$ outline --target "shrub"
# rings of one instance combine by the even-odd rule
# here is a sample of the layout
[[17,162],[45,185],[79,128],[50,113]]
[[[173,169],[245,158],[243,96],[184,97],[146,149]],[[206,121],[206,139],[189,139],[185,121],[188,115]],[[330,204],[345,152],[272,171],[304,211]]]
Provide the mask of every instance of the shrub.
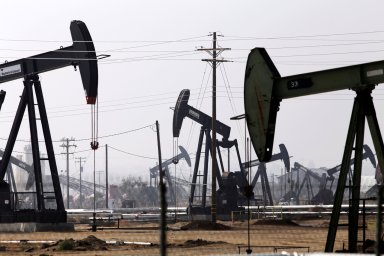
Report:
[[75,241],[71,238],[69,239],[65,239],[59,243],[58,250],[73,250],[75,246]]

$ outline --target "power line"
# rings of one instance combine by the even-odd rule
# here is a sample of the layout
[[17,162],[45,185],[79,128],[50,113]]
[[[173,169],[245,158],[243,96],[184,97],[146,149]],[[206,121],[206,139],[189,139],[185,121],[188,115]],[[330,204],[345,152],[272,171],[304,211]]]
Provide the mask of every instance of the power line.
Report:
[[[227,95],[231,106],[233,116],[239,115],[238,114],[238,113],[235,105],[232,99],[234,99],[233,95],[229,81],[228,77],[226,72],[224,62],[222,66],[220,66],[220,68],[221,74],[224,81],[225,86]],[[239,122],[236,122],[236,126],[241,138],[243,138]],[[245,146],[245,142],[244,140],[244,144]]]
[[[109,105],[102,105],[105,103],[109,102],[113,102],[126,101],[136,99],[151,98],[153,99],[148,99],[147,101],[159,100],[158,97],[160,96],[167,95],[171,95],[173,96],[165,97],[160,97],[160,99],[169,99],[174,98],[174,95],[178,93],[178,91],[172,90],[173,91],[169,91],[161,93],[152,94],[137,96],[130,97],[126,98],[114,99],[99,101],[99,104],[103,106],[103,107],[107,106],[111,106]],[[54,109],[67,108],[74,107],[78,107],[85,108],[84,104],[77,104],[75,105],[68,105],[62,106],[50,107],[48,108],[50,113],[54,113],[54,112],[50,110]],[[10,111],[6,112],[2,111],[2,114],[9,113],[15,113]],[[73,110],[67,110],[70,111],[77,111],[80,109],[75,109]],[[189,88],[192,90],[200,87],[195,87],[197,88]],[[239,88],[243,88],[242,86],[240,87],[236,87]],[[191,93],[192,96],[195,93]],[[147,102],[145,101],[140,101],[143,102]],[[154,99],[152,98],[155,97]]]
[[[195,55],[198,53],[194,52],[187,53],[183,52],[185,53],[176,53],[178,54],[173,53],[150,55],[143,56],[133,57],[118,59],[110,58],[103,61],[103,64],[119,63],[126,62],[147,61],[148,60],[170,60],[169,58],[185,56]],[[173,60],[175,59],[170,59]]]
[[[130,130],[125,131],[117,133],[101,136],[97,137],[100,138],[105,138],[117,136],[134,132],[145,129],[146,128],[151,127],[155,124],[150,124],[148,125]],[[71,141],[82,141],[91,140],[91,138],[86,138],[82,139],[71,139]],[[15,141],[24,142],[30,142],[30,140],[23,139],[19,139]],[[52,142],[63,142],[63,139],[59,139],[61,140],[52,140]],[[9,139],[7,138],[0,138],[0,140],[4,140],[6,141]],[[43,141],[38,141],[41,142],[45,142]]]
[[363,51],[358,51],[340,52],[321,53],[299,54],[285,55],[272,55],[271,57],[279,58],[292,57],[300,57],[315,56],[334,55],[353,54],[372,53],[379,52],[383,52],[383,50],[367,50]]
[[[89,42],[104,44],[107,43],[113,44],[118,43],[143,43],[138,47],[145,47],[157,45],[162,44],[174,43],[179,42],[194,42],[193,40],[207,37],[207,35],[200,36],[193,36],[181,39],[169,40],[101,40],[83,41],[61,40],[55,40],[27,39],[5,38],[0,38],[0,41],[19,42],[24,42],[28,43],[32,42],[41,43],[58,43]],[[226,36],[220,41],[241,40],[261,40],[290,39],[305,38],[328,37],[347,36],[354,35],[377,34],[384,33],[384,30],[377,30],[373,31],[360,31],[356,32],[334,33],[319,34],[307,35],[309,34],[303,35],[281,36],[273,36],[263,37],[257,36],[253,37],[247,36]],[[209,41],[208,39],[203,41]],[[135,46],[135,48],[139,46]]]
[[91,42],[96,43],[153,43],[153,45],[170,43],[181,42],[187,42],[191,40],[206,37],[205,35],[203,36],[197,36],[180,39],[172,40],[101,40],[83,41],[61,40],[52,40],[30,39],[20,39],[4,38],[0,38],[0,41],[21,42],[28,42],[47,43],[71,43],[76,42],[87,43]]
[[[106,105],[101,105],[99,108],[99,113],[111,112],[115,111],[135,109],[152,107],[162,105],[173,105],[175,101],[168,101],[176,97],[172,96],[164,98],[156,99],[156,101],[168,100],[164,102],[154,103],[154,99],[145,100],[136,102],[131,102],[118,104]],[[84,115],[88,115],[89,113],[88,109],[85,109],[86,106],[82,105],[74,105],[80,107],[78,108],[68,110],[54,111],[49,111],[49,119],[55,118]],[[6,116],[2,115],[0,119],[12,118],[15,117],[8,112],[5,112],[10,114],[11,115]],[[72,112],[76,112],[72,114],[62,115],[52,115],[52,113],[69,113]],[[206,96],[198,98],[193,98],[190,100],[196,100],[203,99],[210,96]],[[136,106],[129,106],[132,105],[145,103],[150,102],[149,104],[140,105]],[[118,106],[123,106],[119,108],[106,109],[111,107],[115,107]],[[70,107],[71,106],[66,106],[62,108]],[[219,93],[223,93],[220,90]],[[78,112],[83,111],[85,112]],[[217,96],[220,97],[222,96]]]
[[[145,129],[146,128],[151,127],[155,124],[151,124],[149,125],[148,125],[138,128],[122,132],[112,134],[108,135],[100,136],[98,137],[99,139],[111,137],[118,136],[125,134],[134,132]],[[88,139],[79,139],[75,141],[78,141],[90,140],[90,138],[86,138]]]
[[[226,38],[244,39],[289,39],[304,38],[323,37],[345,36],[348,35],[354,35],[371,34],[384,33],[384,30],[377,30],[375,31],[366,31],[356,32],[336,33],[319,34],[309,35],[300,35],[286,36],[266,37],[251,37],[231,36],[226,36]],[[224,40],[221,41],[225,41],[225,38]]]
[[[176,40],[160,41],[147,41],[145,42],[150,42],[150,44],[139,45],[137,46],[128,47],[113,49],[109,49],[112,50],[119,50],[134,49],[138,48],[147,47],[158,45],[171,43],[184,42],[190,42],[190,40],[195,39],[206,37],[207,36],[195,36],[197,37],[192,37],[181,39]],[[143,43],[144,41],[140,42]]]
[[[201,92],[204,81],[206,76],[206,72],[208,65],[208,63],[206,63],[206,64],[199,90],[198,97],[196,101],[196,105],[195,105],[198,110],[202,109],[201,108],[202,103],[205,96],[204,97],[207,88],[209,79],[211,76],[212,69],[209,70],[209,74],[208,74],[205,86],[203,93],[203,95],[201,98]],[[189,131],[187,142],[187,149],[189,149],[189,148],[194,130],[196,123],[194,122],[192,122]],[[200,104],[199,106],[199,99],[201,99]]]
[[[201,59],[195,58],[174,58],[179,57],[192,55],[196,55],[196,52],[190,52],[192,53],[174,54],[163,54],[143,56],[115,59],[113,58],[98,60],[100,65],[120,64],[127,63],[147,61],[197,61]],[[302,57],[313,56],[341,55],[371,53],[384,52],[380,49],[378,50],[365,50],[357,51],[335,52],[316,53],[302,54],[276,55],[271,55],[271,57],[278,58]],[[32,58],[34,57],[26,59],[38,60],[42,59],[49,60],[72,60],[76,61],[85,60],[92,60],[97,61],[97,59],[90,58],[83,59],[55,58]],[[227,59],[229,59],[234,61],[238,63],[245,63],[243,62],[234,60],[242,60],[247,58],[245,57],[232,57]],[[274,49],[297,48],[303,48],[298,46],[290,47],[267,48],[270,49]],[[13,59],[18,57],[12,56],[0,56],[1,58],[6,59]],[[317,46],[306,46],[315,48],[319,46]],[[250,51],[250,49],[242,49],[246,50]]]
[[151,157],[135,154],[119,149],[116,148],[109,145],[108,146],[108,147],[114,150],[128,155],[137,157],[141,158],[154,160],[158,160],[159,159],[155,157]]

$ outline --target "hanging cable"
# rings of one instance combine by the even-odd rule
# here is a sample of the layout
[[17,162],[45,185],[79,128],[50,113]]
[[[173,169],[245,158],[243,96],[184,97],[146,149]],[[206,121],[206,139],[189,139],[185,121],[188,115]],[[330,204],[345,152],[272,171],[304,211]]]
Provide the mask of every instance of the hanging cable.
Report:
[[175,139],[174,137],[173,150],[173,161],[172,159],[173,164],[176,164],[174,165],[178,164],[179,161],[178,156],[178,137],[176,137]]
[[92,151],[93,150],[97,150],[99,146],[98,137],[98,102],[96,102],[96,107],[95,105],[91,105],[91,144],[90,142]]
[[97,228],[96,223],[96,166],[96,158],[95,154],[96,152],[94,149],[93,154],[94,152],[93,157],[93,217],[92,228],[92,232],[96,232]]

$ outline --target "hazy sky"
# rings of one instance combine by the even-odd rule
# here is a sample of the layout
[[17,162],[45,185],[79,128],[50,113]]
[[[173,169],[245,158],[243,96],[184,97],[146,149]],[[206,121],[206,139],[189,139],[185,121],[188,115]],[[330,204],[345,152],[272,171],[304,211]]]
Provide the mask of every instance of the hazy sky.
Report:
[[[149,168],[157,164],[156,134],[152,128],[130,131],[153,124],[158,120],[160,127],[163,158],[171,158],[173,153],[172,122],[173,108],[181,89],[191,89],[191,96],[189,104],[208,114],[211,114],[211,70],[209,64],[200,60],[210,56],[206,53],[195,50],[201,47],[211,47],[212,39],[209,32],[218,31],[218,46],[232,48],[220,56],[232,61],[219,66],[217,74],[218,94],[217,113],[218,119],[232,127],[231,138],[238,139],[243,159],[244,145],[244,121],[229,121],[230,117],[244,113],[243,100],[243,84],[246,59],[251,48],[266,47],[282,76],[379,60],[384,58],[384,24],[381,1],[241,1],[151,1],[147,0],[129,1],[39,1],[2,0],[1,8],[0,62],[9,61],[72,45],[69,27],[71,20],[83,20],[87,25],[99,54],[111,54],[110,58],[99,61],[99,132],[101,148],[96,152],[96,171],[103,171],[105,167],[105,144],[109,145],[109,164],[110,180],[117,183],[122,176],[135,175],[149,176]],[[278,116],[274,149],[278,150],[278,144],[285,143],[292,160],[311,167],[333,167],[341,162],[354,95],[351,91],[341,91],[328,94],[317,95],[283,101]],[[76,150],[70,161],[71,175],[78,175],[79,164],[75,162],[73,157],[86,157],[84,176],[91,179],[93,170],[93,155],[89,146],[91,134],[90,107],[86,105],[79,73],[74,71],[72,66],[40,75],[59,169],[66,170],[60,139],[64,137],[75,138]],[[8,93],[0,115],[0,147],[4,149],[23,86],[22,80],[1,84],[1,88]],[[186,119],[180,132],[179,144],[185,147],[192,156],[196,151],[200,126]],[[379,86],[373,96],[381,128],[383,124],[383,90]],[[14,153],[22,152],[29,137],[28,127],[24,121]],[[177,171],[180,178],[188,179],[192,170],[181,162]],[[279,173],[283,166],[281,162],[270,165],[269,171]],[[372,147],[371,139],[367,135],[366,143]],[[234,165],[232,170],[239,170]]]

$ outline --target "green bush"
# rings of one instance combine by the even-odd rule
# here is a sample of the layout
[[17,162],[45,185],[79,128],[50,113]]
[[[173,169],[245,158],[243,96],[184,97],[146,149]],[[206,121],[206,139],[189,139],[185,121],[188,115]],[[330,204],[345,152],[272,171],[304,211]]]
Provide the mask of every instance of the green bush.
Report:
[[60,242],[58,248],[60,250],[73,250],[75,246],[75,242],[71,237],[70,239],[66,239]]

